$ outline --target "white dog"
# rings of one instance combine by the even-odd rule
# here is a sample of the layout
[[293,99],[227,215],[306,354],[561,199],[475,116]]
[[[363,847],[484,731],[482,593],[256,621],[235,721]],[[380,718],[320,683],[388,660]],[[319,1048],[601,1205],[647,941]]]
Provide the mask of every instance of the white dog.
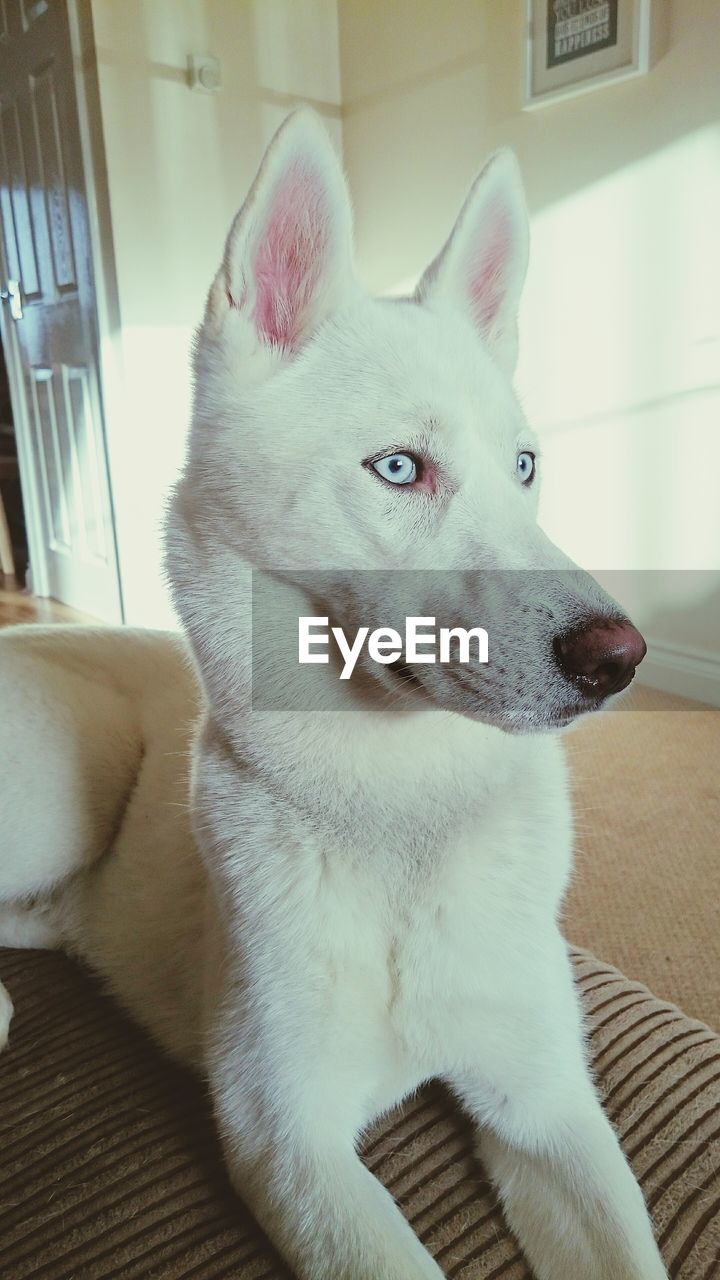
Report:
[[[437,1280],[441,1271],[355,1150],[368,1122],[433,1076],[448,1082],[476,1123],[479,1152],[538,1280],[661,1280],[666,1275],[639,1190],[596,1097],[586,1063],[579,1007],[556,914],[569,872],[572,835],[565,770],[557,730],[626,686],[644,652],[643,640],[610,599],[552,546],[536,525],[536,445],[512,391],[516,312],[527,261],[527,218],[515,161],[499,152],[481,173],[443,250],[409,299],[371,300],[352,276],[350,204],[335,153],[316,117],[300,111],[280,129],[231,231],[197,342],[195,412],[186,471],[174,494],[168,534],[168,569],[197,668],[174,636],[128,631],[20,628],[0,638],[1,796],[0,942],[63,947],[98,969],[126,1008],[172,1053],[208,1076],[232,1182],[302,1280]],[[251,569],[260,568],[294,616],[325,614],[348,629],[399,624],[412,580],[418,612],[488,629],[490,663],[375,663],[363,652],[351,680],[340,683],[334,663],[313,666],[314,694],[327,694],[333,711],[293,706],[290,682],[252,667]],[[252,700],[253,679],[280,694],[271,708]]]

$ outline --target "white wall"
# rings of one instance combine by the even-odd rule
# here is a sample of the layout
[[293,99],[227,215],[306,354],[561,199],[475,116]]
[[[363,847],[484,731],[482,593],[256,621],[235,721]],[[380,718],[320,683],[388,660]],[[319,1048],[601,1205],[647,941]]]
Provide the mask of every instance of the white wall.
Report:
[[[301,99],[310,100],[323,115],[340,146],[339,69],[336,0],[96,0],[92,0],[103,132],[108,178],[119,314],[115,331],[104,335],[107,431],[127,621],[143,625],[167,625],[172,617],[161,575],[161,522],[167,491],[182,461],[190,406],[189,348],[232,216],[245,194],[268,139],[290,109]],[[218,96],[192,92],[186,84],[186,60],[189,53],[213,53],[221,58],[223,87]]]
[[[719,123],[720,7],[712,0],[653,0],[669,12],[668,50],[648,76],[531,113],[521,111],[524,4],[516,0],[189,0],[92,0],[119,300],[118,322],[106,337],[108,437],[128,621],[144,624],[165,623],[170,615],[160,572],[160,525],[165,495],[182,459],[189,409],[188,348],[230,219],[251,180],[265,143],[295,101],[310,100],[323,114],[343,151],[355,203],[360,267],[370,287],[385,291],[415,278],[448,231],[470,181],[488,152],[501,143],[515,147],[525,176],[533,225],[533,255],[523,308],[519,386],[530,417],[542,431],[545,479],[542,517],[549,534],[592,570],[679,568],[674,578],[633,580],[634,613],[663,642],[714,656],[720,649],[720,590],[708,572],[720,569],[720,505],[716,496],[715,440],[719,409]],[[217,97],[190,92],[185,80],[186,56],[211,51],[222,58],[223,90]],[[709,571],[683,586],[689,568]]]
[[[470,182],[488,152],[502,143],[515,147],[524,173],[532,219],[532,259],[522,312],[519,388],[529,415],[542,434],[544,479],[542,519],[549,534],[588,569],[648,570],[642,577],[614,576],[616,592],[625,593],[640,623],[666,646],[697,650],[720,675],[720,610],[720,536],[717,453],[720,416],[720,92],[720,6],[713,0],[653,0],[667,18],[667,50],[648,75],[529,113],[522,111],[523,3],[492,0],[339,0],[344,155],[356,206],[359,255],[365,277],[376,290],[393,289],[415,278],[445,237]],[[683,571],[666,577],[648,572],[663,568]],[[688,579],[688,569],[709,571]]]

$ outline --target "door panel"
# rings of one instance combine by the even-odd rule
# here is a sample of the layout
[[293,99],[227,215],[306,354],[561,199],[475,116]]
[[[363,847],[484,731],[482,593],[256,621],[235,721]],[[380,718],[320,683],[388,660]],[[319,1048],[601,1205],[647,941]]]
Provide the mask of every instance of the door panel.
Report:
[[41,166],[39,177],[39,188],[44,192],[46,221],[50,243],[53,283],[58,293],[69,290],[75,291],[77,286],[73,256],[68,197],[60,140],[53,64],[49,63],[29,78],[33,109],[35,136],[43,140],[42,149],[38,148],[38,160]]
[[0,206],[2,210],[7,274],[11,278],[21,280],[25,299],[35,300],[40,297],[40,282],[33,224],[30,211],[30,185],[27,176],[17,102],[0,100]]
[[[25,395],[18,395],[18,436],[24,434],[21,465],[29,469],[27,492],[36,499],[40,547],[30,547],[34,579],[44,579],[46,593],[83,611],[113,621],[122,617],[98,371],[97,329],[86,194],[84,182],[67,15],[64,0],[4,0],[5,39],[0,37],[0,214],[2,218],[2,265],[6,278],[21,280],[23,318],[12,321],[5,306],[2,333],[15,347]],[[42,559],[42,573],[36,573],[36,561]]]

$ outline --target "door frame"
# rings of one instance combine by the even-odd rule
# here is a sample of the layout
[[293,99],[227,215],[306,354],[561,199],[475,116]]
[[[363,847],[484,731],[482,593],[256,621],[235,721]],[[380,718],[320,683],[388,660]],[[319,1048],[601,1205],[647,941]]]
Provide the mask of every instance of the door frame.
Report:
[[121,343],[121,322],[108,177],[107,173],[96,45],[92,15],[92,0],[66,0],[69,26],[79,126],[82,163],[85,181],[95,299],[98,380],[112,527],[118,583],[118,597],[121,623],[126,621],[117,509],[114,499],[114,480],[119,471],[113,464],[112,440],[121,438],[122,426],[126,418]]
[[[120,422],[123,384],[119,343],[120,317],[107,172],[105,158],[98,72],[91,5],[91,0],[64,0],[69,27],[75,92],[79,125],[81,159],[85,184],[96,316],[97,367],[105,463],[107,471],[113,542],[118,587],[119,623],[125,620],[116,509],[113,499],[113,473],[109,422]],[[24,380],[14,322],[8,313],[9,308],[0,305],[0,329],[10,385],[22,496],[30,562],[30,587],[37,595],[47,595],[49,587],[47,563],[39,513],[40,503],[30,451],[30,419],[27,409]],[[0,244],[0,260],[4,256]]]

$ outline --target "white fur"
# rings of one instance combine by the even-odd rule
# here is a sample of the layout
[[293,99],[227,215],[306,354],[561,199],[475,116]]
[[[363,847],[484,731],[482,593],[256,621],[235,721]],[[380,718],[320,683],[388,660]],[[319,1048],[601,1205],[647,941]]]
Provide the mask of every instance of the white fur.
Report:
[[[331,146],[313,119],[301,112],[285,124],[233,229],[198,340],[195,418],[186,473],[175,494],[168,535],[168,568],[196,662],[197,680],[180,640],[152,633],[20,628],[0,636],[0,755],[3,760],[0,937],[12,945],[63,945],[102,972],[119,999],[169,1051],[208,1075],[229,1170],[238,1190],[301,1280],[429,1280],[442,1274],[385,1191],[358,1160],[354,1144],[369,1122],[432,1076],[448,1081],[477,1123],[480,1150],[538,1280],[661,1280],[665,1275],[640,1193],[594,1094],[585,1059],[579,1008],[556,915],[571,864],[571,820],[556,715],[575,695],[548,654],[555,631],[589,613],[617,613],[612,601],[553,548],[535,525],[535,501],[513,471],[517,450],[533,443],[507,378],[514,311],[524,271],[524,211],[512,162],[498,160],[474,189],[453,237],[413,301],[377,302],[363,296],[349,269],[349,205]],[[405,693],[383,669],[335,712],[259,711],[251,706],[249,592],[253,564],[284,573],[299,569],[416,569],[468,570],[562,569],[567,576],[544,599],[535,579],[479,591],[485,616],[456,618],[459,625],[485,624],[504,662],[490,683],[460,691],[447,673],[428,673],[424,698]],[[435,457],[443,482],[435,497],[394,493],[361,463],[377,451],[416,443]],[[462,263],[482,261],[487,201],[506,230],[507,261],[494,260],[494,329],[461,296]],[[384,576],[360,574],[332,606],[374,626],[397,604]],[[284,291],[282,316],[260,308],[263,280],[252,275],[262,237]],[[278,219],[275,192],[299,155],[308,181]],[[321,245],[298,292],[298,259]],[[267,339],[273,325],[292,341]]]

